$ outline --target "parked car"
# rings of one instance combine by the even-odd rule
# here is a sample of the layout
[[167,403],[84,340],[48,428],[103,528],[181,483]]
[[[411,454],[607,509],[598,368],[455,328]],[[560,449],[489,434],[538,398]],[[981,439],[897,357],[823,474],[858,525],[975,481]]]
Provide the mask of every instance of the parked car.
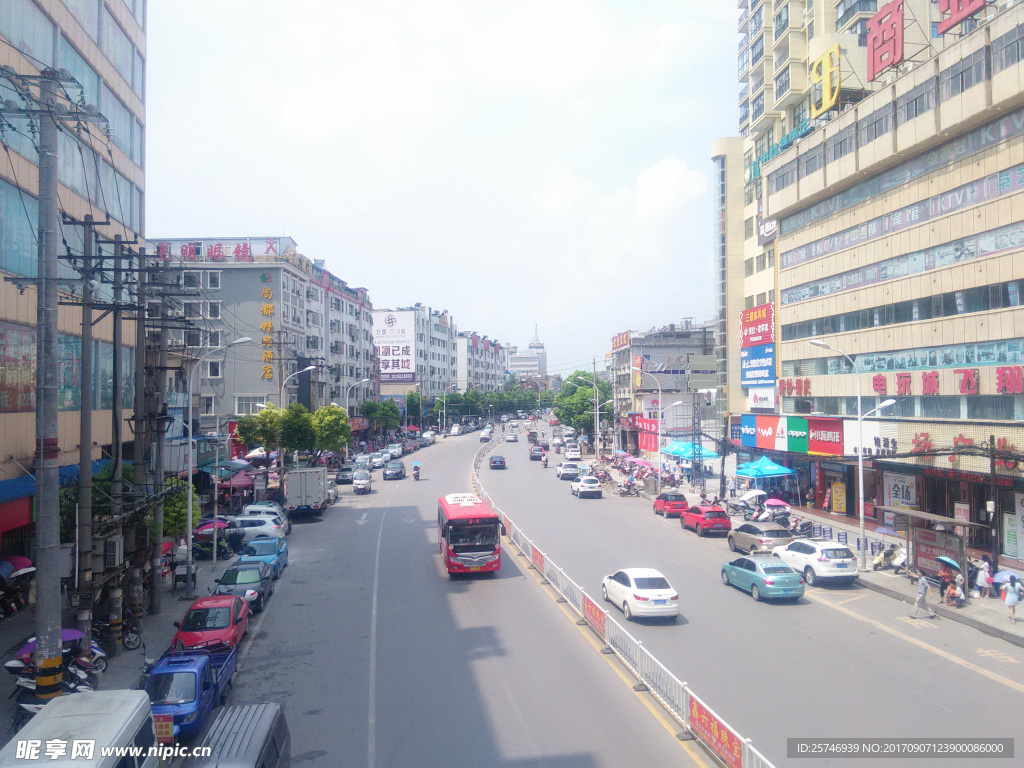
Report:
[[820,580],[853,584],[858,578],[855,554],[846,546],[827,539],[797,539],[784,546],[777,546],[772,550],[773,554],[802,574],[807,585],[815,585]]
[[282,505],[274,501],[259,501],[248,504],[243,507],[242,514],[272,514],[281,517],[283,516],[283,509]]
[[402,456],[404,451],[402,443],[392,443],[387,446],[386,452],[390,454],[390,458],[394,459],[398,459]]
[[620,608],[628,622],[635,617],[662,617],[674,620],[679,615],[679,597],[666,578],[657,570],[646,568],[627,568],[605,577],[602,586],[602,594],[604,599]]
[[675,491],[667,491],[662,493],[654,500],[653,509],[655,514],[660,514],[666,517],[680,517],[683,512],[688,509],[689,505],[687,499],[683,493]]
[[262,534],[255,537],[245,545],[237,563],[256,562],[263,562],[270,566],[275,579],[279,578],[281,574],[288,564],[288,545],[282,537],[270,536]]
[[242,526],[244,533],[244,540],[249,541],[259,535],[264,534],[284,537],[292,528],[286,518],[271,514],[259,513],[261,514],[239,515],[235,520]]
[[681,528],[692,528],[700,537],[712,533],[720,533],[726,536],[731,528],[731,522],[727,514],[719,506],[705,505],[694,505],[681,513]]
[[399,460],[393,460],[386,465],[383,472],[383,478],[385,481],[391,479],[398,480],[406,477],[406,471],[404,463]]
[[787,564],[772,555],[759,554],[740,558],[724,564],[721,573],[722,582],[727,586],[734,586],[749,592],[756,602],[766,598],[786,598],[796,600],[804,595],[804,582],[800,575]]
[[372,479],[369,471],[365,470],[356,470],[353,477],[353,490],[355,494],[371,493],[372,488]]
[[198,598],[194,601],[182,621],[173,623],[178,629],[172,640],[171,647],[177,651],[207,643],[211,644],[222,643],[236,648],[248,630],[249,602],[234,595],[213,595]]
[[587,496],[592,496],[598,498],[602,498],[602,488],[601,483],[596,477],[589,476],[578,477],[571,482],[571,493],[580,498]]
[[778,546],[785,546],[792,542],[794,538],[789,530],[775,523],[769,522],[745,522],[728,533],[728,544],[731,551],[741,550],[754,554],[757,550],[769,551]]
[[344,466],[338,472],[336,478],[336,484],[351,484],[353,481],[353,476],[356,469],[352,466]]
[[544,449],[540,446],[535,445],[531,448],[529,456],[530,460],[535,461],[540,461],[542,458],[544,453]]
[[489,469],[506,469],[507,467],[505,457],[497,455],[492,455],[489,460]]
[[573,480],[579,476],[579,468],[577,464],[569,462],[562,462],[557,464],[555,469],[557,477],[562,480]]
[[381,451],[371,454],[371,465],[372,469],[383,468],[392,457],[389,451]]
[[234,595],[247,600],[250,604],[253,613],[260,613],[264,608],[267,600],[273,593],[274,574],[269,565],[263,562],[245,562],[234,564],[227,569],[217,581],[217,585],[214,589],[213,595]]

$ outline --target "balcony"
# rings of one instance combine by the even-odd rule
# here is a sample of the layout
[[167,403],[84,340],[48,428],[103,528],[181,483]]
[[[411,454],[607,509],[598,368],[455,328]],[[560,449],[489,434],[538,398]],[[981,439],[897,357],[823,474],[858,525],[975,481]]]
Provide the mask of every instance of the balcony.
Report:
[[848,3],[836,22],[836,28],[837,32],[844,32],[847,27],[857,20],[863,18],[868,18],[876,13],[878,9],[878,0],[855,0],[855,2]]
[[746,99],[750,91],[750,87],[748,82],[743,82],[740,86],[739,93],[739,97],[738,101],[742,104]]

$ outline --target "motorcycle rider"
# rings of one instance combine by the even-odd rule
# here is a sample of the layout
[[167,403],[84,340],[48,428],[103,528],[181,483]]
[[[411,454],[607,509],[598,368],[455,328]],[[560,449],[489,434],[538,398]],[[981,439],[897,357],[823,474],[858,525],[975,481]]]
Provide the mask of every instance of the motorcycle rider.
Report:
[[541,462],[543,468],[547,468],[548,464],[548,455],[546,451],[543,451],[542,454]]
[[420,476],[420,465],[416,465],[413,467],[413,471],[414,479],[418,481]]

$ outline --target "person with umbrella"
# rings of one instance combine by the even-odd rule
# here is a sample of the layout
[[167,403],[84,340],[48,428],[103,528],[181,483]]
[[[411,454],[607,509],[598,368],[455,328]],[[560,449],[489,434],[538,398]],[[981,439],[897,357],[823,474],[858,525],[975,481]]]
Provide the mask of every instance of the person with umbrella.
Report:
[[940,603],[946,604],[947,600],[947,593],[953,577],[952,570],[948,564],[940,559],[941,566],[937,574],[940,582]]
[[1020,603],[1021,597],[1021,586],[1017,579],[1016,575],[1011,574],[1008,582],[1003,585],[1003,598],[1009,611],[1009,618],[1011,622],[1015,624],[1015,608]]

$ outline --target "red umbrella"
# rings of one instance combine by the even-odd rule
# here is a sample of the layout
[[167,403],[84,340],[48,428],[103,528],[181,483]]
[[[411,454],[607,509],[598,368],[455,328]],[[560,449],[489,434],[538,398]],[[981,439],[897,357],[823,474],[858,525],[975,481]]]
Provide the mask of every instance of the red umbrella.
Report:
[[248,488],[253,486],[254,484],[253,478],[244,472],[240,472],[230,480],[228,484],[230,488]]
[[12,555],[3,559],[12,565],[15,570],[20,570],[24,568],[28,568],[33,566],[32,560],[24,556]]

